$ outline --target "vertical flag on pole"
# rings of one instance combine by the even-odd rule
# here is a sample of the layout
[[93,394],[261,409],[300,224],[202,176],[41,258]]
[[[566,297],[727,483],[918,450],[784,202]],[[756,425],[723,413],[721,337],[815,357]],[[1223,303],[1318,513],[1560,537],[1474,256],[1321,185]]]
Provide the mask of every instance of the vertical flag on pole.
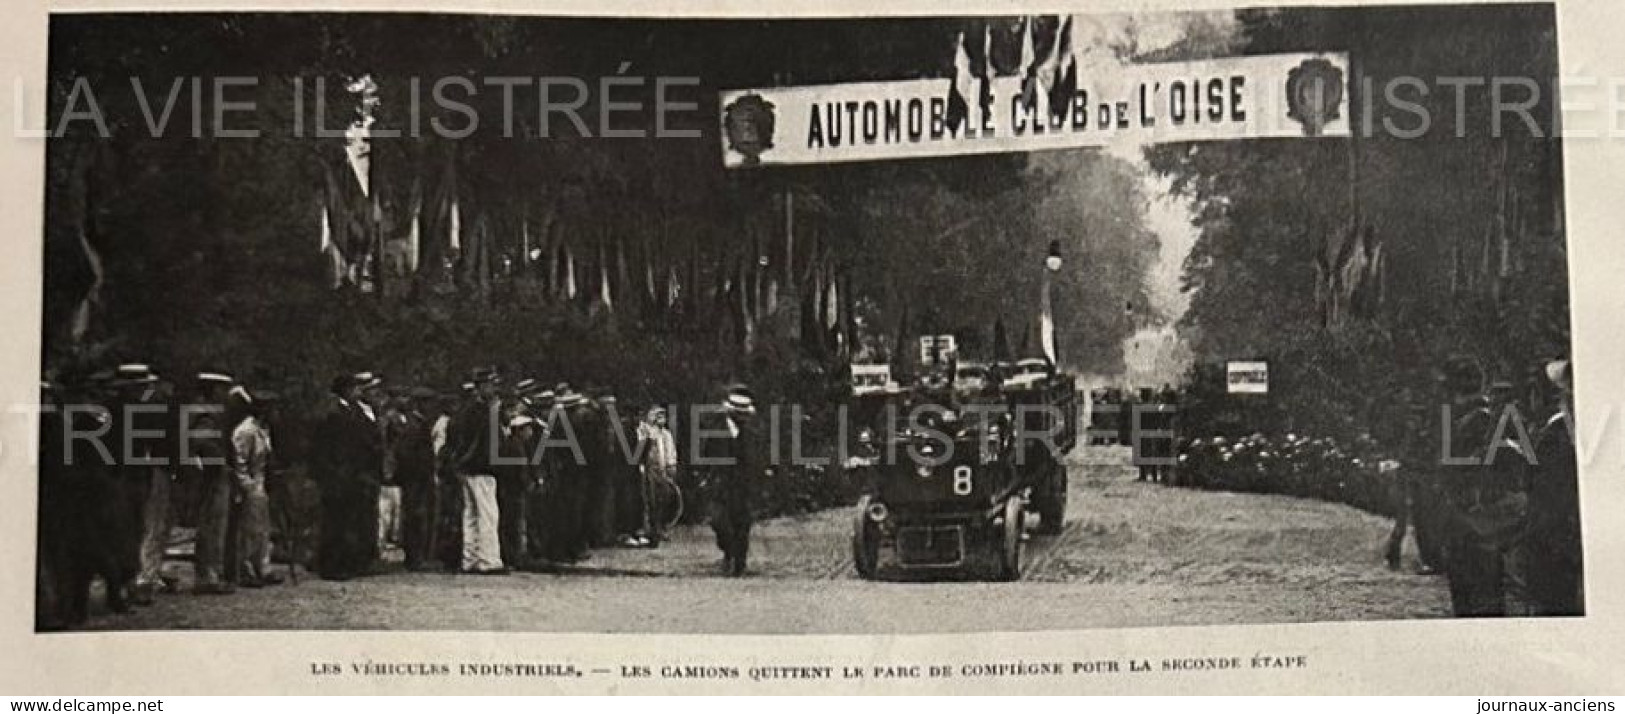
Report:
[[572,300],[576,298],[578,294],[578,290],[573,253],[568,246],[564,246],[565,280],[565,293],[567,298]]
[[415,197],[408,237],[407,256],[407,272],[414,275],[419,269],[421,251],[421,200]]
[[521,264],[527,266],[532,262],[532,252],[530,235],[528,223],[528,216],[521,216],[521,223],[522,245]]
[[599,282],[600,288],[600,300],[606,309],[613,311],[613,303],[611,291],[611,277],[608,264],[608,255],[600,245],[599,254],[600,278]]
[[826,296],[827,304],[824,311],[825,322],[823,326],[825,330],[834,330],[839,323],[840,304],[838,283],[834,271],[830,271]]
[[1049,290],[1045,290],[1041,300],[1040,333],[1041,347],[1047,360],[1052,364],[1058,364],[1055,336],[1055,329]]
[[459,205],[455,197],[453,197],[450,209],[449,224],[449,245],[452,249],[460,251],[462,246],[461,233],[461,222]]

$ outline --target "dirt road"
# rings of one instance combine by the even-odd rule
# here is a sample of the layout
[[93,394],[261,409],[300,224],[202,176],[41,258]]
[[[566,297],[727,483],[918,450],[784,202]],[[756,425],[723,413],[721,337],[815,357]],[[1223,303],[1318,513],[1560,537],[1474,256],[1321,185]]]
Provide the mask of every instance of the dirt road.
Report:
[[221,597],[163,596],[156,605],[129,616],[98,615],[91,629],[416,629],[671,633],[812,633],[945,632],[1416,618],[1448,615],[1448,599],[1443,579],[1388,571],[1379,556],[1389,521],[1347,507],[1282,497],[1186,491],[1136,482],[1121,451],[1094,447],[1073,454],[1069,520],[1062,535],[1030,540],[1027,572],[1021,582],[865,582],[854,577],[849,556],[850,512],[845,509],[760,524],[755,541],[751,578],[719,578],[719,557],[705,528],[685,528],[659,551],[602,550],[577,573],[479,577],[397,572],[344,583],[315,580]]

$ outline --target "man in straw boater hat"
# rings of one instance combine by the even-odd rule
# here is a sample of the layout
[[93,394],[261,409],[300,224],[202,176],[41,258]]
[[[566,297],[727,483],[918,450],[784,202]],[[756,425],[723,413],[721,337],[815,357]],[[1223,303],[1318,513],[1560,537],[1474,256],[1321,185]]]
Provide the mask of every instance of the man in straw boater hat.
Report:
[[234,486],[229,467],[229,436],[231,429],[229,410],[235,379],[222,371],[208,370],[196,374],[195,402],[189,406],[193,414],[183,414],[181,424],[182,466],[192,469],[199,494],[199,507],[194,560],[196,571],[195,595],[230,594],[234,589],[233,583],[236,567],[229,556],[230,518]]
[[126,529],[118,537],[119,546],[133,579],[129,586],[131,601],[138,605],[150,605],[156,592],[167,585],[162,578],[162,567],[169,534],[173,448],[172,414],[159,391],[160,379],[147,364],[127,363],[118,366],[107,383],[114,393],[109,405],[112,427],[108,445],[115,455],[114,469],[120,494],[118,501],[125,514],[119,521]]
[[460,572],[471,574],[506,574],[510,571],[503,563],[500,541],[500,513],[497,490],[496,468],[502,435],[502,405],[498,393],[500,377],[494,368],[483,367],[473,370],[470,381],[475,384],[475,399],[453,419],[448,447],[460,483],[463,502],[462,515]]
[[374,565],[377,554],[377,508],[382,465],[381,432],[362,401],[363,390],[378,386],[379,378],[370,371],[336,376],[331,385],[333,396],[313,434],[310,469],[321,493],[321,514],[317,560],[318,572],[324,579],[342,581],[366,574]]
[[593,476],[581,440],[582,433],[590,429],[592,422],[589,400],[566,384],[560,384],[555,390],[553,404],[542,427],[548,434],[542,446],[543,470],[546,476],[539,512],[540,527],[536,529],[541,536],[536,555],[555,566],[579,562],[589,557],[586,511],[588,487]]
[[729,389],[721,407],[721,424],[706,433],[714,437],[709,462],[713,464],[710,494],[710,518],[718,546],[723,553],[723,570],[728,576],[739,577],[746,573],[751,529],[754,522],[751,494],[768,467],[764,444],[757,420],[753,394],[747,386],[735,385]]

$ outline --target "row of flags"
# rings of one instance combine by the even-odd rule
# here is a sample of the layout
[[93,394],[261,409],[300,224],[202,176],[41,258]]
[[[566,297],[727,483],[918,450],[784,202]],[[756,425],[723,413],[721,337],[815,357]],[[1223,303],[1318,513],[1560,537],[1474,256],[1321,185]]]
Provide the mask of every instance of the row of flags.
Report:
[[993,37],[991,27],[984,27],[979,53],[972,53],[970,44],[973,40],[961,32],[955,40],[954,73],[947,104],[946,122],[951,131],[958,132],[963,127],[980,127],[993,110],[992,80],[999,76],[1020,77],[1022,104],[1039,116],[1057,119],[1064,117],[1078,88],[1078,59],[1074,51],[1074,19],[1069,16],[1059,18],[1057,31],[1042,54],[1035,46],[1034,17],[1022,20],[1020,56],[1018,67],[1013,75],[999,75],[993,61]]
[[[803,338],[817,341],[816,351],[838,350],[851,341],[841,320],[850,320],[850,307],[842,301],[845,279],[826,257],[814,257],[796,281],[781,278],[760,255],[738,256],[727,266],[705,271],[713,280],[701,288],[699,245],[692,242],[686,271],[679,257],[665,254],[656,241],[632,241],[616,235],[600,234],[572,241],[563,236],[567,231],[548,221],[537,230],[528,210],[504,229],[493,228],[495,217],[484,217],[469,227],[454,188],[447,191],[440,209],[417,186],[412,189],[404,238],[373,240],[379,215],[376,192],[364,191],[358,179],[348,182],[342,171],[330,171],[327,191],[319,217],[320,251],[326,260],[329,288],[352,286],[366,290],[387,266],[395,266],[394,279],[404,281],[450,273],[460,264],[475,273],[499,272],[507,277],[527,276],[553,300],[578,303],[590,311],[643,310],[646,314],[716,308],[732,315],[742,342],[751,343],[763,318],[793,304],[808,317],[798,320],[795,329]],[[431,243],[445,249],[444,265],[427,264],[425,255]],[[395,260],[380,260],[377,255],[395,255]],[[347,151],[347,161],[358,155]],[[477,285],[482,276],[467,281]]]

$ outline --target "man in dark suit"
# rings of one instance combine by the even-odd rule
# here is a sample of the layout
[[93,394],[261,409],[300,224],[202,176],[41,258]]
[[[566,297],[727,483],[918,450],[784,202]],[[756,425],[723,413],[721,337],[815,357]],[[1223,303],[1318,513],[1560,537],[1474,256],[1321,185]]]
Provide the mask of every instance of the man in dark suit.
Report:
[[730,389],[722,406],[720,424],[710,432],[716,436],[712,472],[710,515],[718,546],[723,553],[723,572],[735,578],[746,574],[751,530],[754,524],[753,495],[768,468],[764,442],[758,422],[752,393],[745,386],[737,386]]
[[1547,364],[1546,374],[1560,394],[1559,409],[1538,433],[1535,446],[1537,461],[1530,480],[1528,498],[1528,519],[1521,549],[1533,614],[1545,616],[1576,616],[1585,614],[1582,545],[1578,496],[1577,454],[1573,433],[1573,400],[1571,366],[1566,359]]
[[323,579],[344,581],[367,573],[375,563],[377,550],[377,508],[382,468],[381,432],[361,399],[363,390],[378,384],[375,376],[366,372],[338,377],[333,383],[334,399],[320,420],[314,438],[311,469],[321,491],[321,523],[318,570]]
[[435,456],[431,433],[432,423],[429,413],[438,395],[428,388],[418,387],[410,390],[408,407],[402,416],[403,420],[394,443],[395,479],[401,490],[402,500],[401,540],[407,569],[417,571],[431,569],[435,523],[437,482]]
[[540,531],[543,535],[539,556],[553,564],[569,564],[588,559],[589,535],[587,526],[588,492],[595,473],[592,461],[596,456],[593,452],[600,444],[598,426],[589,400],[566,385],[561,385],[556,392],[554,406],[548,415],[545,427],[547,438],[542,455],[546,480],[540,502]]
[[114,450],[111,413],[99,403],[107,382],[93,376],[73,375],[65,378],[52,436],[56,442],[41,454],[41,479],[50,479],[55,486],[41,491],[41,527],[49,532],[63,562],[58,574],[62,599],[60,625],[75,626],[88,620],[90,587],[96,576],[105,580],[107,606],[113,613],[130,613],[129,588],[136,575],[127,541],[133,528],[128,521],[130,511],[122,506]]
[[1460,617],[1501,617],[1507,615],[1506,568],[1508,550],[1522,528],[1522,478],[1527,462],[1514,443],[1493,443],[1496,424],[1483,396],[1484,371],[1471,358],[1453,358],[1444,370],[1443,381],[1450,398],[1447,422],[1437,425],[1448,430],[1432,442],[1451,448],[1441,461],[1442,519],[1446,529],[1445,558],[1454,613]]
[[96,396],[75,376],[67,378],[65,385],[43,384],[40,422],[38,552],[35,623],[38,631],[54,631],[81,624],[88,618],[90,586],[96,576],[105,580],[108,607],[117,614],[131,611],[125,594],[135,574],[120,546],[128,509],[121,508],[112,465],[95,444],[109,444],[109,414],[92,403]]

